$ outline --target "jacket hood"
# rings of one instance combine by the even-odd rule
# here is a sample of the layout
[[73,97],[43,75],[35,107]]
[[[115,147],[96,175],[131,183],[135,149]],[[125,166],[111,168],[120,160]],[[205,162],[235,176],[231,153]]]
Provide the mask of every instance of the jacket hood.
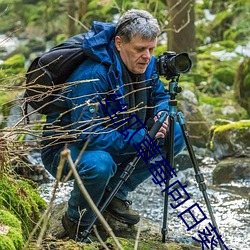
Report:
[[115,34],[115,24],[111,23],[107,23],[94,21],[92,27],[90,31],[86,33],[83,42],[83,48],[85,51],[86,55],[95,60],[108,65],[112,64],[112,60],[111,58],[113,54],[114,43],[113,39]]

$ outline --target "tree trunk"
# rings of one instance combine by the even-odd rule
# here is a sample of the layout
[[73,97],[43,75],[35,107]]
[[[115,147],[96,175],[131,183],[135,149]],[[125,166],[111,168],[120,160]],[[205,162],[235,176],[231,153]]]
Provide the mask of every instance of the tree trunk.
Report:
[[88,10],[87,5],[88,5],[87,0],[82,0],[80,1],[79,2],[79,7],[78,16],[79,20],[81,20],[83,16],[87,13],[87,8]]
[[76,21],[74,19],[78,18],[76,16],[76,5],[75,0],[69,0],[67,4],[68,14],[70,17],[69,16],[68,27],[68,32],[69,36],[72,36],[76,34]]
[[193,61],[197,60],[196,59],[196,49],[195,26],[195,9],[194,11],[195,0],[182,0],[178,1],[174,0],[167,0],[167,3],[169,11],[168,37],[168,49],[176,52],[177,53],[185,52],[189,53],[189,54]]

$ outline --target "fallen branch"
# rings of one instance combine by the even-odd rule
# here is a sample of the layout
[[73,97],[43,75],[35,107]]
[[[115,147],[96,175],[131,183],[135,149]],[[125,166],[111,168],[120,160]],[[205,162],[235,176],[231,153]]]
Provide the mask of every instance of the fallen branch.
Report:
[[97,216],[99,220],[102,224],[107,232],[113,239],[115,244],[118,248],[120,250],[124,250],[122,246],[120,244],[118,240],[114,234],[111,228],[106,221],[96,206],[86,189],[75,167],[75,165],[71,157],[71,154],[69,149],[64,149],[61,153],[61,158],[64,159],[66,158],[73,173],[74,178],[77,183],[80,190],[84,196],[89,205],[92,210]]

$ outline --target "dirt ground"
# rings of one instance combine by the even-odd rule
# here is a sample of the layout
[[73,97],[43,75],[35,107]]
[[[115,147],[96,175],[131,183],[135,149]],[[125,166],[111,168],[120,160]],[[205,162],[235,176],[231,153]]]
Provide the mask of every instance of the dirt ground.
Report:
[[[178,243],[170,242],[162,243],[161,229],[152,224],[148,220],[142,219],[136,226],[129,226],[125,224],[119,222],[115,220],[109,216],[105,216],[106,220],[112,229],[115,235],[118,239],[124,250],[134,250],[136,245],[138,245],[136,249],[143,250],[198,250],[202,248],[196,246]],[[104,228],[100,227],[98,232],[103,236],[104,236],[103,241],[105,241],[106,249],[100,242],[96,242],[89,244],[76,242],[72,240],[70,240],[66,237],[62,237],[64,230],[61,223],[61,218],[66,210],[66,203],[61,203],[63,204],[56,205],[53,209],[50,222],[47,230],[46,237],[44,238],[41,246],[37,246],[35,240],[32,244],[31,249],[56,250],[74,250],[83,249],[88,250],[107,249],[114,250],[118,249],[115,245],[113,239],[105,232]]]

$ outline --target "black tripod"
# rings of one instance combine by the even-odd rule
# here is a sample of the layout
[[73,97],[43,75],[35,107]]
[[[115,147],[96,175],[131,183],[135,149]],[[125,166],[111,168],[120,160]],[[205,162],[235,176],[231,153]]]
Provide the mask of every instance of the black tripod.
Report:
[[[186,126],[183,114],[180,112],[177,113],[177,104],[176,95],[182,91],[181,87],[178,86],[178,82],[179,76],[175,79],[173,78],[169,83],[169,92],[170,96],[169,105],[169,112],[168,116],[169,122],[169,131],[167,139],[167,143],[168,147],[166,158],[170,166],[174,166],[174,125],[176,116],[180,125],[190,158],[194,168],[196,181],[197,181],[199,188],[203,195],[206,205],[207,209],[209,213],[212,224],[217,230],[219,235],[219,230],[216,222],[208,196],[206,190],[206,186],[203,175],[200,171],[197,160],[194,153]],[[166,190],[165,194],[164,205],[164,211],[162,233],[162,242],[164,243],[166,242],[167,226],[168,204],[168,193]],[[219,239],[220,250],[224,250],[224,247]],[[165,187],[168,188],[169,184],[169,180],[167,178]]]
[[[169,84],[169,92],[170,96],[169,105],[169,130],[167,140],[168,144],[167,154],[166,158],[170,166],[174,166],[174,128],[175,118],[177,117],[182,130],[182,131],[186,144],[195,172],[195,177],[198,184],[199,188],[203,195],[213,226],[216,227],[218,234],[219,231],[208,197],[206,190],[206,185],[204,181],[204,177],[200,171],[198,165],[193,149],[191,145],[188,133],[182,113],[176,111],[177,109],[177,100],[175,99],[176,95],[182,91],[181,87],[178,86],[178,76],[176,79],[172,79]],[[122,185],[130,176],[134,170],[137,164],[140,160],[141,156],[134,158],[126,167],[120,177],[120,180],[117,185],[112,191],[109,196],[99,209],[101,213],[105,210],[112,200]],[[168,203],[168,192],[165,192],[164,207],[163,223],[162,232],[162,242],[165,243],[166,241],[167,227]],[[167,116],[167,112],[163,112],[150,131],[149,136],[153,139],[162,125],[165,120]],[[88,227],[82,234],[82,241],[86,241],[97,219],[97,216],[95,216],[92,222]],[[219,241],[220,246],[221,250],[225,249],[220,241]],[[166,181],[166,189],[169,185],[169,178]]]
[[[108,197],[99,209],[99,210],[101,213],[105,210],[112,200],[119,190],[120,188],[123,184],[130,176],[134,170],[138,162],[140,161],[141,157],[142,156],[137,157],[137,155],[126,167],[120,177],[120,179],[117,185],[116,186],[109,195]],[[149,136],[150,138],[154,138],[156,134],[162,125],[165,120],[167,116],[167,114],[166,112],[162,112],[159,118],[155,123],[152,128],[149,132]],[[82,233],[82,237],[83,241],[89,240],[87,238],[93,227],[97,219],[97,216],[95,216],[93,220],[86,230]]]

